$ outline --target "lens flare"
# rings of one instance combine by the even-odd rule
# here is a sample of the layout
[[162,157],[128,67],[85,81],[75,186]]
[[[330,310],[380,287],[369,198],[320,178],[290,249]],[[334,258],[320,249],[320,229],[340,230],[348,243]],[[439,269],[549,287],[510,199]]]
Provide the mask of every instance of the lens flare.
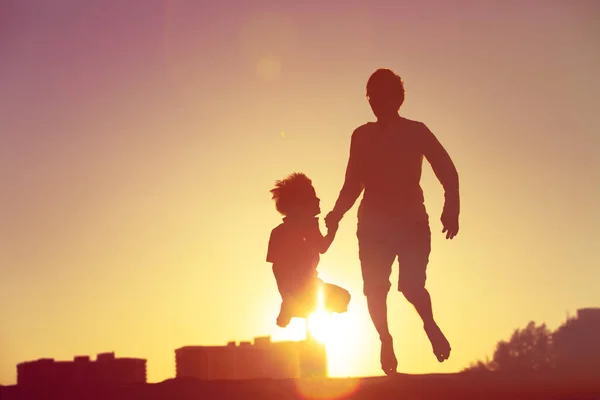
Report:
[[339,399],[346,398],[357,391],[360,385],[360,380],[355,378],[353,379],[347,378],[345,379],[307,379],[295,381],[296,389],[301,398],[310,399]]
[[329,333],[332,331],[329,326],[330,322],[329,314],[325,311],[324,302],[324,294],[321,288],[318,293],[318,303],[317,310],[310,315],[307,321],[308,326],[308,330],[313,338],[326,345],[329,340]]

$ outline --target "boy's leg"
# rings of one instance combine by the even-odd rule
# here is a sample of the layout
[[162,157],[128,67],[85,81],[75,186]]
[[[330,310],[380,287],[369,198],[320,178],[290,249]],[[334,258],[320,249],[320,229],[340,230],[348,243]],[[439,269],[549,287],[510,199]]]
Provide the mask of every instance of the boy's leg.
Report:
[[284,328],[288,326],[291,321],[292,316],[289,309],[289,302],[283,301],[282,301],[279,314],[276,320],[276,323],[278,327]]
[[424,328],[432,345],[434,353],[440,363],[449,358],[451,348],[449,343],[434,319],[430,294],[425,287],[426,277],[426,270],[431,249],[431,235],[429,226],[427,222],[420,222],[409,226],[403,230],[402,239],[398,253],[399,269],[400,275],[397,289],[402,292],[407,300],[413,305],[423,321]]
[[392,265],[396,256],[391,235],[386,235],[385,230],[374,227],[367,229],[359,223],[358,235],[359,249],[359,255],[364,286],[363,290],[366,297],[370,316],[381,342],[380,358],[382,370],[389,375],[397,372],[397,360],[394,352],[392,336],[389,331],[387,315],[387,296],[391,285],[389,279]]
[[315,307],[316,303],[310,296],[312,294],[316,295],[316,285],[312,285],[311,282],[302,284],[299,282],[293,282],[293,284],[280,288],[280,293],[282,297],[282,301],[279,314],[275,323],[280,327],[284,328],[288,326],[292,318],[307,318],[312,311],[310,307]]
[[323,285],[324,307],[327,312],[343,313],[347,312],[349,303],[351,298],[350,293],[345,289],[339,286],[332,284],[328,283],[324,283]]

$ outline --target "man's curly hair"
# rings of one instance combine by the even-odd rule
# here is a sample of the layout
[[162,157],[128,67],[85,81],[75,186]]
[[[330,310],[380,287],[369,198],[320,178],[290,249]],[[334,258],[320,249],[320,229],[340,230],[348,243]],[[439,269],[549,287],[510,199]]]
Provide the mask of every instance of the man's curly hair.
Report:
[[275,186],[270,192],[275,203],[276,208],[279,213],[283,215],[287,215],[292,210],[296,207],[296,205],[302,202],[303,198],[313,195],[314,191],[311,180],[303,173],[294,172],[284,179],[275,182]]
[[405,99],[405,91],[404,84],[400,76],[395,73],[390,69],[377,69],[370,77],[367,83],[366,90],[367,97],[371,97],[374,98],[380,96],[394,96],[399,109],[401,107]]

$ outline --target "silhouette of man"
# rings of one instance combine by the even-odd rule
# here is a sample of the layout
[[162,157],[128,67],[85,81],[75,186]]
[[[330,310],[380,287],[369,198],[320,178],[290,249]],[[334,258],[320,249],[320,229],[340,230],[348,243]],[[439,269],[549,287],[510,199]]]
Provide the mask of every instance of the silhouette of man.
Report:
[[390,278],[392,265],[397,256],[399,264],[398,289],[415,308],[422,319],[425,331],[432,345],[433,351],[440,363],[449,358],[451,346],[434,320],[430,295],[425,287],[427,266],[430,252],[431,233],[420,182],[423,156],[427,159],[445,191],[445,202],[441,219],[446,239],[452,239],[457,235],[459,228],[459,183],[457,171],[449,155],[431,131],[421,122],[409,120],[400,116],[399,110],[405,99],[404,85],[401,78],[389,69],[379,69],[372,74],[367,83],[367,97],[377,121],[364,124],[354,131],[351,138],[350,153],[344,183],[334,207],[324,220],[335,227],[364,190],[364,195],[359,207],[357,234],[364,289],[370,315],[381,341],[380,365],[386,374],[395,374],[397,363],[387,319],[387,295],[391,287]]

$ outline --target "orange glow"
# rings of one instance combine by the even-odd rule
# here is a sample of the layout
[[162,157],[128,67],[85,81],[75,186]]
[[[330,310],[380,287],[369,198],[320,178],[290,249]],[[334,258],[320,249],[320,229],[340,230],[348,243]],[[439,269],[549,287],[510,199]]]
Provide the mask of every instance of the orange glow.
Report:
[[318,400],[319,399],[330,399],[334,400],[340,398],[346,398],[357,390],[360,385],[360,381],[357,379],[348,379],[317,380],[308,379],[295,381],[296,389],[302,398]]
[[[440,365],[434,357],[418,316],[401,294],[392,290],[388,297],[388,315],[401,373],[453,373],[492,353],[495,344],[532,319],[553,328],[564,321],[565,312],[598,304],[597,246],[600,197],[598,143],[598,24],[588,2],[469,2],[467,9],[457,4],[384,1],[318,2],[281,1],[271,8],[251,1],[216,2],[208,8],[203,1],[133,2],[26,2],[0,1],[0,46],[2,83],[0,109],[0,384],[16,383],[16,363],[43,357],[70,359],[75,355],[115,351],[119,356],[147,358],[150,383],[175,376],[174,349],[187,345],[215,345],[271,334],[274,340],[303,340],[305,321],[296,319],[284,330],[274,324],[281,301],[266,254],[270,231],[281,222],[268,192],[275,180],[297,170],[309,175],[321,200],[321,227],[342,186],[353,129],[374,118],[365,97],[366,80],[377,67],[391,67],[403,77],[407,91],[401,115],[426,123],[455,160],[461,181],[461,231],[454,241],[445,241],[440,223],[444,194],[427,161],[423,165],[422,185],[431,226],[432,248],[427,276],[435,317],[453,346],[451,358]],[[381,375],[378,340],[364,300],[356,233],[356,204],[342,220],[336,238],[318,266],[321,277],[352,292],[348,313],[325,316],[319,311],[309,319],[311,332],[326,344],[332,377]],[[398,275],[396,263],[392,271],[392,288]]]
[[307,321],[309,331],[315,339],[325,344],[329,343],[335,334],[335,326],[331,326],[328,313],[324,311],[324,301],[322,288],[318,293],[318,307],[316,311],[310,315]]

